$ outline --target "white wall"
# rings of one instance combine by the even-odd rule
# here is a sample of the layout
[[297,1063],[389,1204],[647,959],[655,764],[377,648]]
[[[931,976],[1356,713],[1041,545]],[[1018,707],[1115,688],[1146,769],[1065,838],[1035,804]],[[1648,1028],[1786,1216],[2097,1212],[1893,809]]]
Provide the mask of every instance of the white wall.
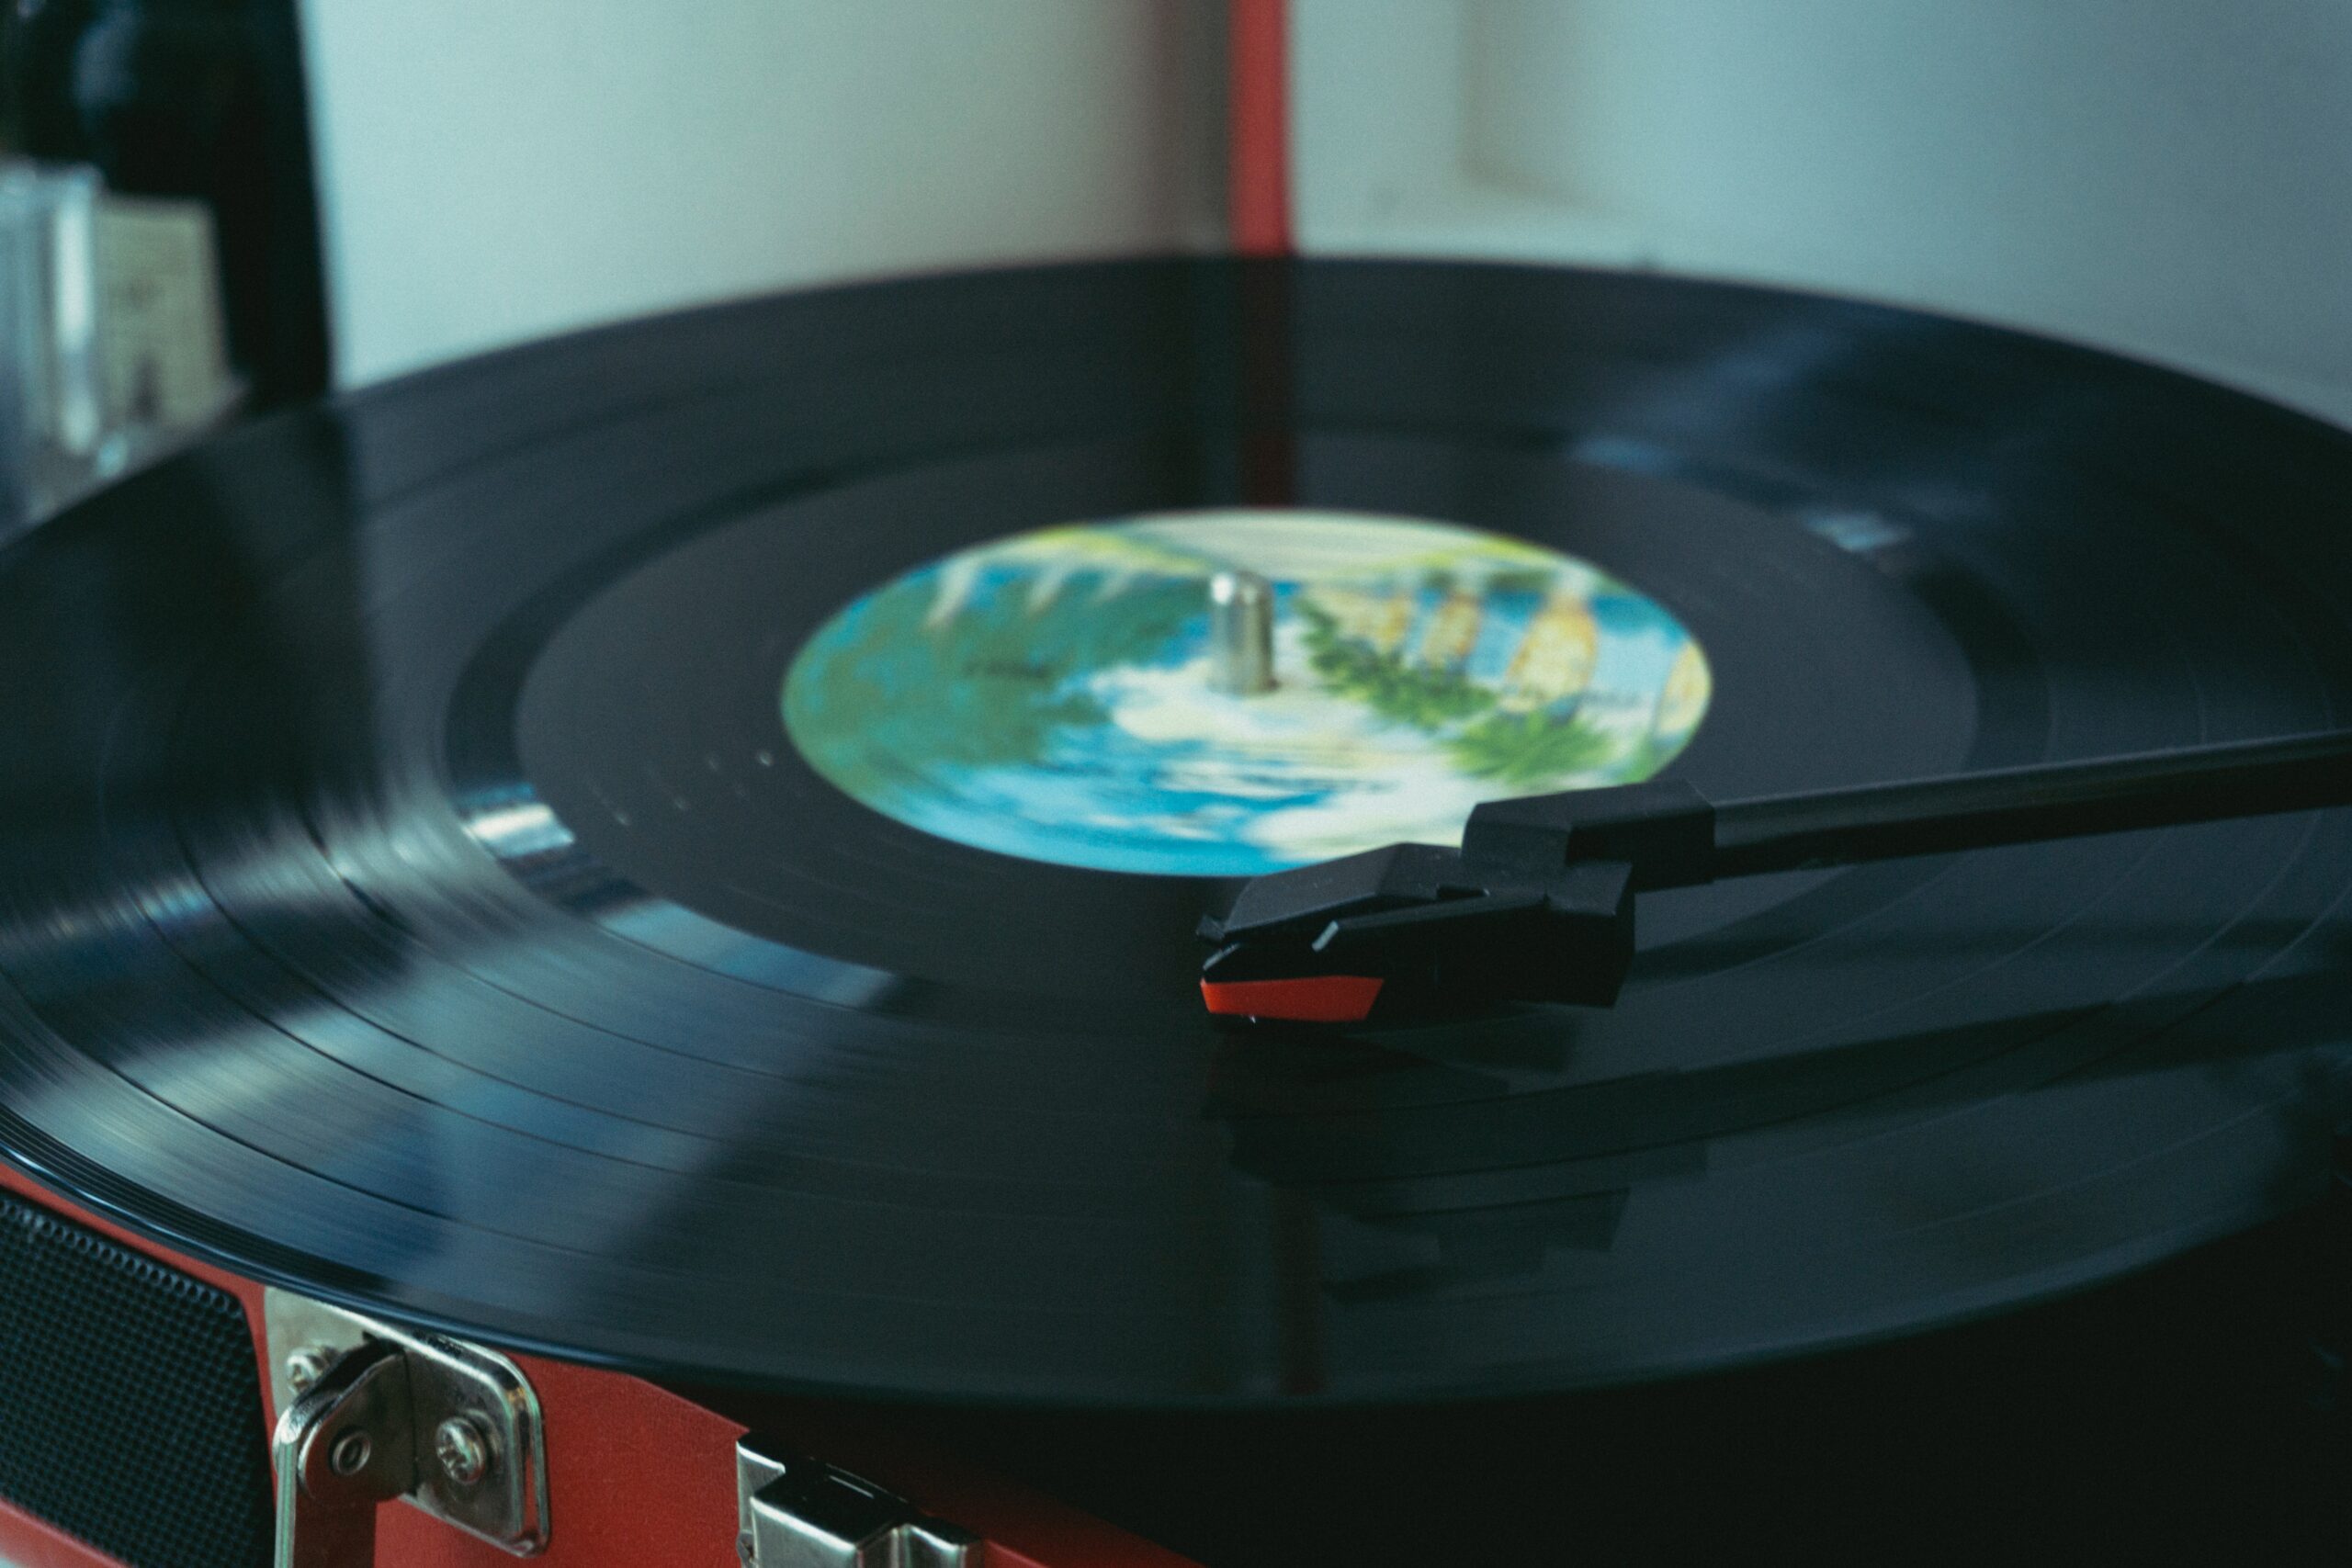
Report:
[[[1297,0],[1302,234],[1310,248],[1581,259],[1796,284],[1939,308],[2088,340],[2221,376],[2352,423],[2352,6],[2342,0]],[[1400,107],[1377,137],[1331,135],[1374,94]],[[1381,54],[1368,36],[1424,41]],[[1380,166],[1345,166],[1368,149]]]
[[1216,8],[1198,0],[302,0],[340,385],[359,384],[453,356],[594,322],[786,286],[947,265],[1212,246],[1222,230]]

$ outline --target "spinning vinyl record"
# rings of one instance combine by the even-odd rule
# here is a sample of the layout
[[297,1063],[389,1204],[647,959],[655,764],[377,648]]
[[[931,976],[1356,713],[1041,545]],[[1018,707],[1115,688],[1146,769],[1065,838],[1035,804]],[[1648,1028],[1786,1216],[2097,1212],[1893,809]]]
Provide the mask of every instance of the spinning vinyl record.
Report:
[[[2352,702],[2352,443],[2245,396],[2092,352],[1882,308],[1650,276],[1444,265],[1163,262],[948,276],[735,305],[536,344],[262,422],[104,493],[0,559],[0,1148],[61,1190],[238,1270],[493,1342],[706,1382],[941,1398],[1143,1406],[1409,1399],[1618,1383],[1928,1328],[2107,1279],[2294,1206],[2320,1190],[2352,1032],[2344,813],[2302,814],[1786,874],[1645,896],[1633,977],[1614,1008],[1517,1005],[1322,1031],[1219,1023],[1202,1010],[1197,927],[1249,876],[1401,840],[1446,842],[1477,800],[1666,776],[1724,799],[2330,728]],[[1239,690],[1212,657],[1212,593],[1246,580],[1267,595],[1266,679]]]

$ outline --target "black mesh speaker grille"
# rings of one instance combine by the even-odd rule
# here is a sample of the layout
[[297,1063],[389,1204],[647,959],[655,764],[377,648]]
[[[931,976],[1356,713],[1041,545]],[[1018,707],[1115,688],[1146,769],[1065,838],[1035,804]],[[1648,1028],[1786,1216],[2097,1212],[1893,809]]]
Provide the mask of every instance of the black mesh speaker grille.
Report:
[[257,1364],[245,1316],[236,1298],[30,1205],[0,1195],[0,1496],[139,1568],[240,1568],[271,1560],[272,1497]]

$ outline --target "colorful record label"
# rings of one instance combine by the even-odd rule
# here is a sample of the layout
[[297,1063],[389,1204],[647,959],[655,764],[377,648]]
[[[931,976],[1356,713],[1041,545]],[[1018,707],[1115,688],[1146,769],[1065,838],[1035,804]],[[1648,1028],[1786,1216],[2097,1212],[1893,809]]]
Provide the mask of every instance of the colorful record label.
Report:
[[[1472,806],[1489,798],[1640,781],[1685,746],[1707,709],[1711,675],[1699,644],[1663,606],[1579,560],[1517,539],[1433,522],[1295,510],[1219,510],[1041,529],[974,547],[905,575],[851,604],[815,632],[789,669],[782,698],[786,728],[816,772],[864,805],[927,833],[1001,853],[1106,871],[1245,876],[1404,840],[1454,844]],[[1209,649],[1209,583],[1225,571],[1253,572],[1274,584],[1273,689],[1238,695],[1217,688]]]

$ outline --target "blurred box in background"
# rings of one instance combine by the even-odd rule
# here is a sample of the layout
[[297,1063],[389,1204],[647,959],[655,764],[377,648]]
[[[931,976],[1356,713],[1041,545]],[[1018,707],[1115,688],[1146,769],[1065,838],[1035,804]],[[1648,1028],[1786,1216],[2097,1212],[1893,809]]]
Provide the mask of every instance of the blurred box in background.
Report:
[[88,491],[215,424],[236,405],[239,388],[227,361],[210,216],[200,202],[111,196],[94,169],[0,162],[0,534],[36,523]]
[[295,0],[8,0],[0,6],[0,532],[40,519],[89,489],[215,427],[233,412],[310,398],[323,389],[328,352]]
[[96,321],[96,211],[99,181],[87,170],[49,171],[22,163],[0,165],[0,531],[13,531],[46,514],[108,473]]

